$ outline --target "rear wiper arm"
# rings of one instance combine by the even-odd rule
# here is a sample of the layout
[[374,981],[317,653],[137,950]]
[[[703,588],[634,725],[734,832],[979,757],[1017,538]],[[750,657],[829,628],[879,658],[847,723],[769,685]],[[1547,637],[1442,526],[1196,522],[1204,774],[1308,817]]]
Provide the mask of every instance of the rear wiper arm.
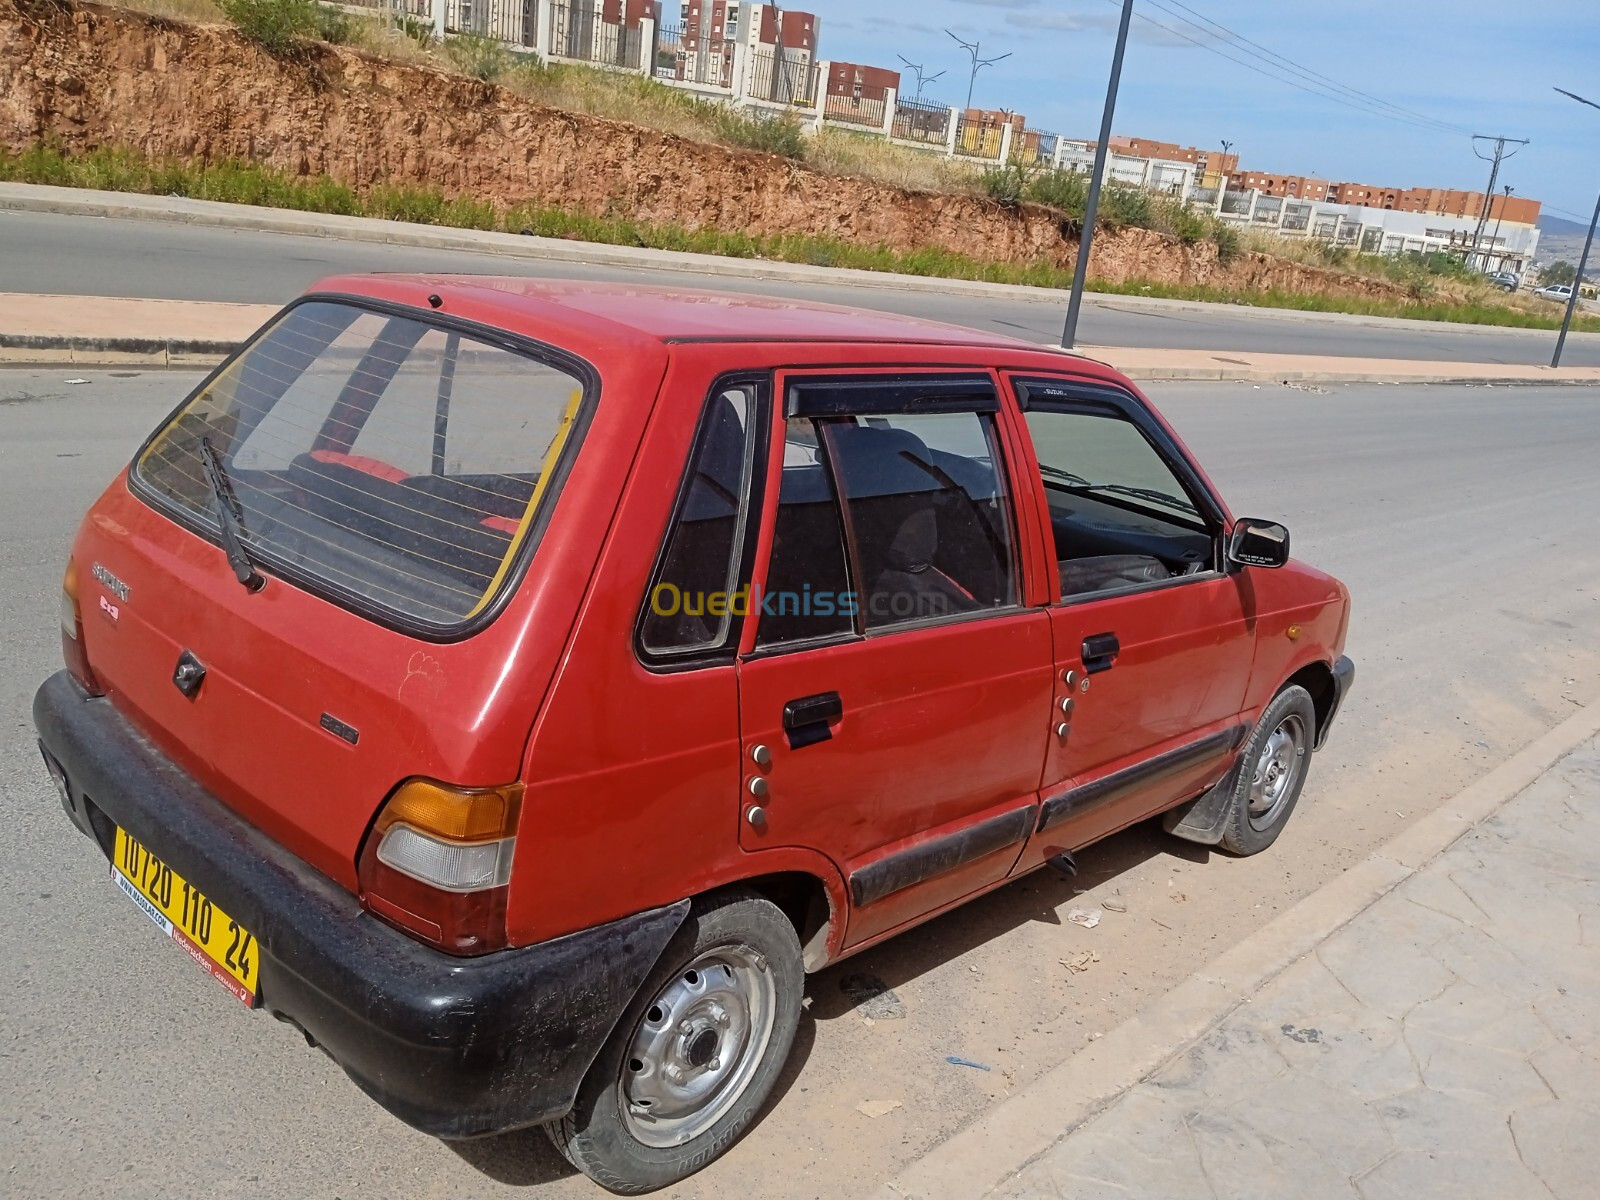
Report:
[[244,531],[243,514],[223,467],[220,456],[208,438],[201,437],[203,467],[213,495],[213,509],[218,521],[220,539],[228,561],[239,583],[252,592],[260,589],[265,581],[244,549],[241,536]]

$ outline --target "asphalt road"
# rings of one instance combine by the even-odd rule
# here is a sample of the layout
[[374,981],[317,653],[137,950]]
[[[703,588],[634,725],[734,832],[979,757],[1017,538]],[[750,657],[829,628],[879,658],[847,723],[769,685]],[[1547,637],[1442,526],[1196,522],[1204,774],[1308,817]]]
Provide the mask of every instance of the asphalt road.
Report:
[[[354,271],[456,271],[658,283],[791,296],[893,311],[1052,342],[1060,337],[1066,301],[992,300],[847,285],[832,286],[703,277],[676,271],[644,271],[506,258],[492,254],[424,250],[324,238],[47,214],[0,212],[0,292],[97,295],[261,303],[283,303],[326,274]],[[1082,317],[1080,342],[1095,345],[1543,365],[1550,360],[1555,334],[1541,331],[1459,329],[1445,324],[1420,330],[1385,322],[1222,306],[1163,305],[1090,295]],[[1565,361],[1568,366],[1600,366],[1600,334],[1584,334],[1571,340]]]
[[[1339,388],[1327,393],[1243,385],[1158,385],[1156,397],[1239,511],[1287,520],[1300,555],[1343,576],[1355,596],[1349,651],[1360,663],[1356,689],[1287,832],[1267,854],[1239,861],[1167,839],[1148,823],[1083,852],[1079,888],[1044,874],[1018,883],[812,979],[795,1058],[773,1110],[732,1153],[672,1196],[837,1197],[864,1194],[901,1165],[1194,971],[1600,692],[1599,411],[1595,389]],[[111,887],[98,852],[68,825],[36,755],[28,714],[32,690],[59,662],[56,610],[61,568],[80,514],[155,421],[195,380],[181,373],[120,374],[0,369],[0,798],[6,850],[0,864],[0,1193],[12,1198],[115,1195],[311,1197],[598,1197],[598,1189],[571,1174],[536,1132],[453,1148],[409,1131],[372,1104],[290,1028],[245,1012]],[[841,978],[856,971],[879,975],[905,1002],[905,1019],[866,1023],[841,995]],[[1128,908],[1089,931],[1062,920],[1068,908],[1119,890]],[[855,1109],[863,1099],[900,1100],[902,1107],[875,1121]],[[945,1063],[951,1054],[990,1066],[987,1072]],[[1091,953],[1082,974],[1062,966]]]

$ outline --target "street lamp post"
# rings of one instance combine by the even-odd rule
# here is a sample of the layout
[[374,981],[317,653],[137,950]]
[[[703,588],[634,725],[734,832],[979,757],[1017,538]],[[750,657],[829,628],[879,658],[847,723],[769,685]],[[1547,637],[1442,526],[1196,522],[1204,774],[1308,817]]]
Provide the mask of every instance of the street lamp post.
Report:
[[971,111],[977,75],[981,69],[994,65],[1010,57],[1012,52],[1007,52],[994,58],[988,59],[980,58],[981,42],[968,43],[946,28],[945,32],[964,49],[968,52],[971,62],[968,91],[965,111]]
[[1126,46],[1132,17],[1134,0],[1123,0],[1123,4],[1106,99],[1087,200],[1062,342],[1064,349],[1073,349],[1075,345],[1083,295],[1101,192]]
[[[1600,224],[1600,198],[1598,200],[1574,280],[1552,362],[1552,368],[1559,368],[1565,345],[1580,297],[1582,284],[1595,238],[1596,229]],[[1600,110],[1600,104],[1556,87],[1558,92],[1586,105]]]
[[1572,294],[1569,298],[1552,363],[1552,368],[1559,368],[1561,359],[1580,296],[1582,283],[1596,234],[1596,227],[1600,225],[1600,199],[1597,199],[1595,211],[1589,229],[1584,248],[1573,284]]

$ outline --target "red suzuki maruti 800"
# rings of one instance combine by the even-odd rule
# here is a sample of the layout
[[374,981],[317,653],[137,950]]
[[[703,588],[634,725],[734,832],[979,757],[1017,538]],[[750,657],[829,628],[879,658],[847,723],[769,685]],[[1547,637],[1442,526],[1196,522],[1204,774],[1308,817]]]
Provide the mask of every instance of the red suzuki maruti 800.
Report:
[[69,817],[110,859],[112,881],[232,993],[303,1029],[376,1101],[422,1131],[457,1139],[543,1124],[570,1161],[610,1189],[637,1193],[678,1180],[720,1154],[750,1126],[779,1075],[800,1016],[804,975],[1082,847],[1158,813],[1175,834],[1246,855],[1269,847],[1288,819],[1354,673],[1342,654],[1349,595],[1333,578],[1292,560],[1281,525],[1234,517],[1171,430],[1127,381],[1105,366],[993,335],[843,308],[712,294],[469,277],[331,278],[284,310],[166,419],[83,521],[65,576],[61,621],[67,668],[39,689],[34,721]]

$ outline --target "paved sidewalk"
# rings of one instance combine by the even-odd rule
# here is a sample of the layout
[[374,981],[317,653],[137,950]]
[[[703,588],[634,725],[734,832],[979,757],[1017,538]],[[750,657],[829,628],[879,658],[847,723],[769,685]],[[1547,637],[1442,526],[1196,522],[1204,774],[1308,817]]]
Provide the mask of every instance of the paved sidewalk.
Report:
[[[1137,1198],[1141,1200],[1322,1200],[1522,1200],[1579,1200],[1600,1195],[1600,744],[1592,736],[1534,783],[1274,978],[1194,1043],[985,1193],[994,1200]],[[892,1194],[942,1195],[893,1187]]]
[[[100,364],[205,365],[216,361],[278,311],[274,305],[12,293],[0,293],[0,362]],[[1349,358],[1252,352],[1083,346],[1082,354],[1116,367],[1137,381],[1181,380],[1265,382],[1330,382],[1550,384],[1559,383],[1600,384],[1600,368],[1552,369],[1522,365]]]

